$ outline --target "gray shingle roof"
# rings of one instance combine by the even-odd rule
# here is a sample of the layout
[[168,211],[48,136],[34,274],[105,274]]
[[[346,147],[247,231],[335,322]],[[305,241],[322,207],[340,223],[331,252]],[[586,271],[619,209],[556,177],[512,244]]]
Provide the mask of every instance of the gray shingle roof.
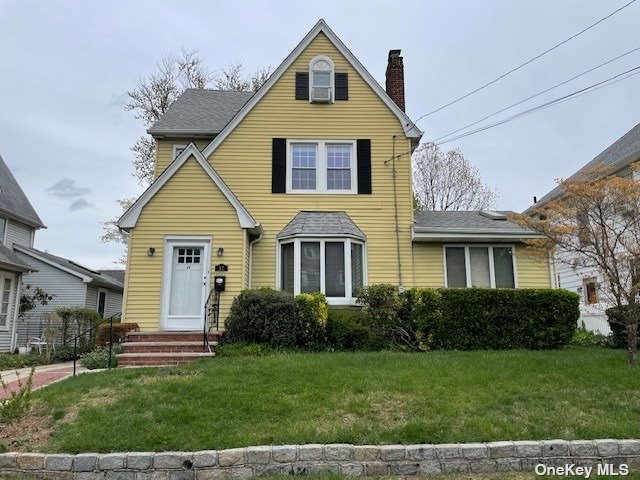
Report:
[[[604,167],[608,173],[612,174],[626,167],[640,159],[640,123],[639,123],[584,166],[570,177],[572,179],[580,179],[590,169],[597,167]],[[556,186],[555,188],[539,199],[535,205],[527,209],[528,212],[535,208],[539,207],[560,196],[562,192],[561,186]]]
[[38,228],[46,228],[42,221],[35,211],[18,183],[0,155],[0,211],[1,211],[24,222],[29,225]]
[[123,283],[110,276],[104,275],[97,271],[92,270],[77,263],[71,260],[32,248],[19,245],[18,248],[28,253],[32,253],[36,255],[82,275],[92,279],[91,284],[95,283],[96,285],[110,288],[122,291],[124,287]]
[[[415,220],[414,227],[416,227],[421,231],[446,232],[484,232],[489,233],[496,232],[501,233],[508,232],[513,233],[532,234],[532,231],[523,228],[508,220],[495,220],[484,215],[479,211],[416,211],[414,215]],[[512,213],[508,211],[500,211],[499,213],[505,215]]]
[[118,270],[98,270],[98,271],[101,275],[105,275],[110,277],[114,279],[123,284],[124,284],[125,280],[125,270],[121,269],[116,269]]
[[347,236],[365,240],[366,236],[357,226],[344,211],[301,211],[285,226],[277,236],[280,239],[300,235]]
[[214,136],[220,133],[247,101],[253,96],[254,92],[210,90],[204,89],[187,89],[180,97],[173,102],[167,111],[147,132],[153,135],[179,136],[189,134],[209,135]]
[[1,243],[0,244],[0,264],[1,268],[21,272],[33,271],[37,270],[24,262],[10,249]]

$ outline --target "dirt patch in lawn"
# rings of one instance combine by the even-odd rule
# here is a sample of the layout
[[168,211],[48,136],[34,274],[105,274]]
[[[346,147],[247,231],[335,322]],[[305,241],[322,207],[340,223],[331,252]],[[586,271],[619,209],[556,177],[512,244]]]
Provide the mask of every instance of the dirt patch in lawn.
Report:
[[0,423],[0,443],[4,444],[8,451],[28,452],[33,451],[42,451],[52,433],[52,422],[51,417],[41,405],[33,405],[22,419],[8,423]]

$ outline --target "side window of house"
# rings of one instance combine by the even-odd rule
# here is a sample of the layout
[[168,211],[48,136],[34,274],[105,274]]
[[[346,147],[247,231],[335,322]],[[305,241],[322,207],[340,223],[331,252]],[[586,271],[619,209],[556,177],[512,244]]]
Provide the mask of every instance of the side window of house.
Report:
[[597,283],[595,278],[589,278],[584,281],[585,303],[588,305],[590,305],[598,303],[598,294]]
[[513,256],[513,248],[509,246],[449,246],[445,246],[446,284],[448,288],[464,288],[468,287],[491,288],[515,288],[515,264]]
[[4,243],[5,234],[6,226],[6,219],[2,217],[0,217],[0,243]]

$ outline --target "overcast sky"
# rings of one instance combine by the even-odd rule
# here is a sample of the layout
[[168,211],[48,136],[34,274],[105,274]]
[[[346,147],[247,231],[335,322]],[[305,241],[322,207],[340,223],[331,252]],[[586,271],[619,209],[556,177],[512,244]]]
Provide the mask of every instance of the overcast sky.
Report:
[[[321,16],[383,86],[388,49],[401,47],[405,64],[407,113],[414,119],[479,86],[568,37],[622,5],[629,0],[359,1],[153,1],[0,1],[0,152],[48,228],[37,233],[35,246],[97,268],[109,268],[121,253],[119,246],[100,244],[101,222],[120,215],[115,199],[140,195],[141,189],[132,176],[130,147],[144,129],[123,107],[125,90],[134,87],[137,77],[151,73],[164,53],[176,52],[182,47],[199,49],[211,71],[239,60],[250,70],[267,65],[277,66]],[[640,74],[613,86],[443,147],[460,149],[480,170],[485,181],[499,190],[499,208],[521,210],[554,186],[554,179],[569,175],[640,121]],[[593,29],[491,87],[419,122],[425,140],[434,139],[640,45],[640,1]],[[513,110],[517,111],[557,97],[640,65],[639,51]]]

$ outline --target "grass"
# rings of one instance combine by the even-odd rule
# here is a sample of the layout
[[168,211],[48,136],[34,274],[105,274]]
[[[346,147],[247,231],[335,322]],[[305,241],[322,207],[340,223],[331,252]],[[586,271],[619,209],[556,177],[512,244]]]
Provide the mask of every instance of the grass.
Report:
[[147,451],[215,449],[249,445],[317,442],[382,443],[430,443],[559,438],[570,439],[611,438],[637,438],[640,434],[640,372],[625,365],[625,351],[584,348],[573,348],[560,351],[509,351],[405,353],[387,352],[365,353],[282,353],[269,356],[219,357],[187,366],[158,369],[127,369],[78,376],[33,393],[37,411],[50,434],[40,448],[52,451]]

